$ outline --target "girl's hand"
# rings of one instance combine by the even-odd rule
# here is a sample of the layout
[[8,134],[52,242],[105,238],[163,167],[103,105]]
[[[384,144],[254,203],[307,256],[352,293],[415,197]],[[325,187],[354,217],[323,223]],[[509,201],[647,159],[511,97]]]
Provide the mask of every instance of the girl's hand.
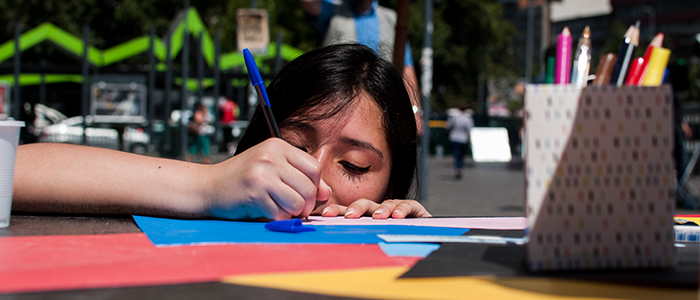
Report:
[[432,217],[432,215],[418,202],[414,200],[384,200],[381,204],[367,199],[359,199],[348,206],[344,206],[336,204],[323,205],[314,210],[313,214],[319,214],[325,217],[333,217],[343,215],[347,218],[358,218],[364,215],[371,216],[376,219],[397,218]]
[[321,167],[318,161],[308,154],[277,138],[271,138],[224,162],[213,166],[208,175],[212,184],[210,188],[212,194],[208,196],[208,211],[212,217],[227,219],[252,219],[263,218],[275,220],[286,219],[294,217],[307,217],[314,208],[316,201],[326,201],[330,196],[330,188],[321,178]]

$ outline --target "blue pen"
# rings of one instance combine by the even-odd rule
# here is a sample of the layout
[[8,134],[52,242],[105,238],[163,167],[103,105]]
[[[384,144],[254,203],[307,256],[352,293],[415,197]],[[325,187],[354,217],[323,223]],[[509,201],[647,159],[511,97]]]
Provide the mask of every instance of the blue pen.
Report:
[[[271,110],[269,101],[264,84],[254,59],[249,50],[246,47],[243,51],[246,67],[248,71],[251,82],[258,95],[260,104],[263,109],[263,113],[265,117],[272,136],[274,137],[281,138],[280,132]],[[308,216],[304,219],[308,222]]]
[[258,95],[259,101],[263,109],[263,113],[266,119],[272,136],[275,137],[281,138],[280,132],[271,110],[269,101],[264,84],[254,59],[249,50],[246,47],[243,52],[246,67],[248,71],[252,86],[254,87]]

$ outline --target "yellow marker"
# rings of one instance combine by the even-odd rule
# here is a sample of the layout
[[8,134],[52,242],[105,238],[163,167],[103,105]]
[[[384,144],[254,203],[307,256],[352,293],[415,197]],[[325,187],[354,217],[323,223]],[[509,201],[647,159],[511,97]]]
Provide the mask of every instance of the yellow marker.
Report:
[[658,47],[654,47],[652,50],[651,56],[647,65],[647,69],[643,83],[643,86],[661,86],[665,73],[666,67],[667,66],[671,51],[669,49]]

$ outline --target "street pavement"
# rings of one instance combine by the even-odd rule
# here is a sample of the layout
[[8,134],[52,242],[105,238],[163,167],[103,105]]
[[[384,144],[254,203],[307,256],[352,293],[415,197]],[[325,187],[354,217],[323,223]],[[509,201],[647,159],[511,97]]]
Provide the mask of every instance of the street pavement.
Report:
[[465,167],[461,179],[454,178],[453,156],[446,156],[442,157],[430,157],[429,162],[427,199],[421,202],[433,216],[524,216],[524,178],[521,162],[517,161],[509,163],[475,163],[469,158],[465,158]]

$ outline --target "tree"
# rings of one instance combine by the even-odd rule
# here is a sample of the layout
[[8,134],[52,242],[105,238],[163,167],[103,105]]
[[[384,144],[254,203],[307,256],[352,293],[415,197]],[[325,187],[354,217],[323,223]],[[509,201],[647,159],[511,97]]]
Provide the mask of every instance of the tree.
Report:
[[[457,102],[465,100],[473,104],[477,101],[477,82],[481,70],[487,78],[496,77],[515,77],[515,63],[513,57],[512,41],[516,33],[514,26],[508,21],[502,18],[503,11],[501,3],[495,0],[467,0],[463,1],[435,1],[434,15],[433,50],[433,87],[444,86],[444,97],[433,97],[431,106],[435,111],[455,106]],[[420,71],[419,60],[422,48],[424,19],[423,10],[423,0],[412,2],[410,11],[409,37],[418,73]],[[396,1],[388,1],[387,6],[394,7]]]

